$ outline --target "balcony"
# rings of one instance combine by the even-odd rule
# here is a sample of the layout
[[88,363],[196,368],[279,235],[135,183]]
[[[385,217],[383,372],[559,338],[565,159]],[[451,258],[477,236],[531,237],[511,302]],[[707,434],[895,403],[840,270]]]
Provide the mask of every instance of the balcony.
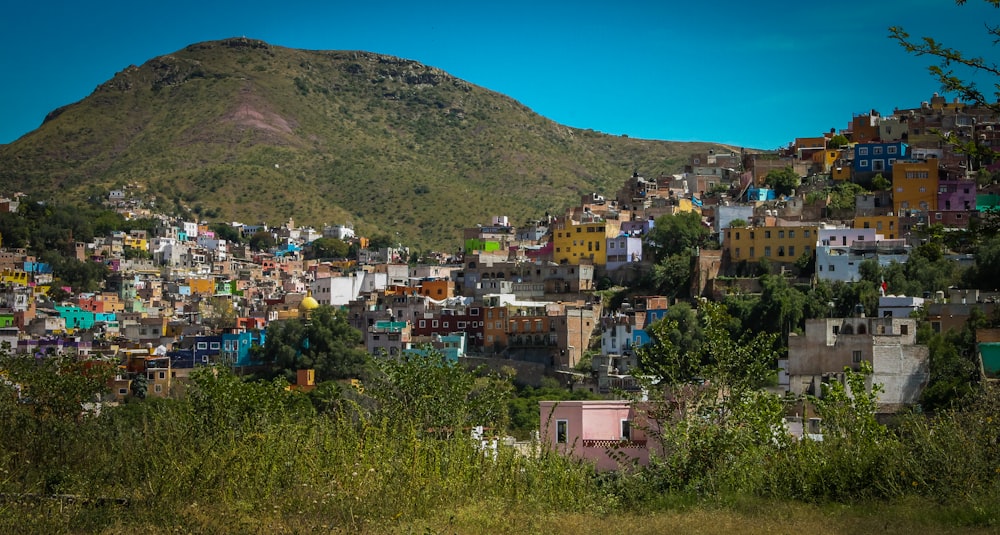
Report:
[[647,445],[647,440],[604,439],[582,439],[582,446],[585,448],[616,449],[646,449]]

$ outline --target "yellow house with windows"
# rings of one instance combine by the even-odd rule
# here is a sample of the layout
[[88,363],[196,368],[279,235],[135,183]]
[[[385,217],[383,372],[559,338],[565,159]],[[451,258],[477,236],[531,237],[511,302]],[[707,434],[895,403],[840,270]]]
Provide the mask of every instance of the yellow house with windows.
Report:
[[149,249],[147,239],[126,235],[123,240],[123,244],[125,248],[126,247],[146,251]]
[[937,211],[937,196],[939,184],[938,161],[934,158],[926,160],[897,160],[893,166],[892,177],[893,204],[895,213],[899,216],[904,216],[908,210],[918,210],[924,212]]
[[756,262],[764,258],[771,262],[784,263],[795,263],[802,255],[814,255],[818,236],[818,227],[814,225],[797,225],[795,226],[775,226],[736,228],[730,227],[725,230],[723,242],[723,254],[728,256],[730,262]]
[[853,228],[874,228],[877,234],[883,235],[885,239],[899,239],[898,226],[898,217],[894,214],[890,215],[870,216],[856,216],[853,223]]
[[607,220],[595,215],[590,215],[579,221],[566,218],[554,223],[552,232],[553,252],[553,261],[559,264],[566,264],[579,265],[582,260],[586,260],[595,265],[604,266],[607,261],[606,243],[608,238],[617,236],[620,229],[620,222],[616,220]]
[[22,270],[6,269],[0,272],[0,282],[13,285],[24,286],[28,286],[29,282],[29,274]]

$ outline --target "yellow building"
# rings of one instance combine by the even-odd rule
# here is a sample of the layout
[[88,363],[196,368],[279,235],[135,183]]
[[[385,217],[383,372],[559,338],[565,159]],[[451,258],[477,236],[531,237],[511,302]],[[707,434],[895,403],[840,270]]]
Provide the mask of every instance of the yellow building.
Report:
[[928,212],[937,210],[937,196],[939,181],[938,162],[935,158],[927,160],[898,160],[893,164],[892,178],[893,204],[895,213],[899,216],[904,215],[907,210],[917,210]]
[[126,235],[123,240],[123,244],[125,248],[126,247],[146,251],[149,249],[147,240],[144,238],[140,238]]
[[818,151],[813,154],[811,158],[814,165],[820,168],[823,173],[831,172],[834,165],[840,157],[840,152],[837,150],[826,149],[828,150]]
[[616,220],[607,220],[591,214],[582,221],[576,221],[567,218],[556,222],[553,226],[552,234],[553,248],[553,261],[560,264],[564,263],[578,266],[582,260],[587,260],[594,265],[604,266],[607,260],[606,243],[608,238],[617,236],[620,229],[620,222]]
[[24,286],[28,286],[29,282],[29,274],[22,270],[6,269],[0,272],[0,282],[13,285]]
[[213,295],[215,288],[215,283],[214,279],[208,278],[189,278],[187,281],[192,295]]
[[814,255],[818,236],[818,227],[814,225],[804,225],[800,226],[775,226],[740,228],[726,228],[723,242],[723,254],[728,256],[730,262],[756,262],[763,258],[771,262],[784,263],[793,263],[805,254]]
[[874,228],[877,234],[883,235],[885,239],[895,239],[899,238],[898,227],[898,217],[894,214],[892,215],[870,216],[856,216],[853,223],[853,228]]

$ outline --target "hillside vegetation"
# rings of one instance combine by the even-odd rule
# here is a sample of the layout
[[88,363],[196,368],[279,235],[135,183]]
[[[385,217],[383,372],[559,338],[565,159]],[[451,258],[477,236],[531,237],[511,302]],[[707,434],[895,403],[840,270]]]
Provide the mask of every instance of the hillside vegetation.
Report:
[[296,50],[242,38],[196,44],[121,71],[83,100],[51,112],[41,127],[9,145],[0,145],[0,182],[13,191],[69,198],[105,195],[109,189],[131,185],[148,197],[155,196],[157,210],[180,213],[190,210],[223,220],[278,223],[292,217],[305,224],[352,223],[362,232],[396,234],[406,243],[432,247],[458,244],[458,229],[504,214],[519,222],[561,210],[591,191],[611,193],[636,169],[647,176],[678,171],[688,155],[718,145],[631,139],[558,125],[509,98],[414,61],[366,52]]

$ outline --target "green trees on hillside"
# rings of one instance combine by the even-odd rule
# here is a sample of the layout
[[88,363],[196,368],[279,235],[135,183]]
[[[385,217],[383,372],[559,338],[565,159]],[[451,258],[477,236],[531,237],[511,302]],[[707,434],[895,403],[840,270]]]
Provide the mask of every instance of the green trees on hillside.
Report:
[[696,249],[703,247],[713,247],[717,245],[710,240],[711,231],[703,224],[700,214],[695,212],[681,212],[676,214],[662,216],[656,219],[654,228],[647,234],[645,242],[648,250],[652,253],[655,264],[647,282],[656,291],[672,297],[688,296]]
[[295,380],[296,371],[302,369],[315,369],[317,382],[362,376],[369,370],[370,359],[363,347],[362,333],[349,324],[345,312],[326,306],[313,310],[309,319],[294,319],[271,322],[268,327],[265,344],[254,348],[254,359],[266,367],[270,376],[280,376],[291,382]]
[[313,241],[310,245],[312,258],[347,258],[350,252],[350,245],[342,240],[334,238],[320,238]]
[[801,178],[791,165],[770,171],[764,178],[764,183],[772,188],[777,195],[790,195],[801,183]]

